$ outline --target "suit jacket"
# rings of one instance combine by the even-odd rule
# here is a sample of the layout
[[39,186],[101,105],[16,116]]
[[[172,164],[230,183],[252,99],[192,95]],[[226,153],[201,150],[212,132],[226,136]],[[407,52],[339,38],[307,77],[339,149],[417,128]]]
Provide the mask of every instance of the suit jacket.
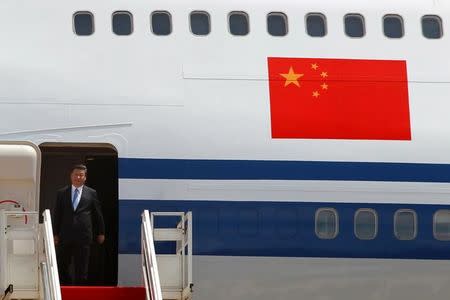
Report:
[[95,190],[86,186],[83,187],[79,203],[75,211],[73,210],[72,199],[71,184],[57,191],[57,198],[53,220],[53,228],[54,234],[59,236],[61,243],[73,243],[85,245],[91,243],[94,235],[104,234],[105,230],[105,226],[100,204]]

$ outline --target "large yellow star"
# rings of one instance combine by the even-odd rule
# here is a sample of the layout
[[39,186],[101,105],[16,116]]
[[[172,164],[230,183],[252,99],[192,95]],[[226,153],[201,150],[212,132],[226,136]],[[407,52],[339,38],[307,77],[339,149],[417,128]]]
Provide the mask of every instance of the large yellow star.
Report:
[[297,86],[298,87],[300,87],[300,85],[297,79],[305,75],[303,74],[296,74],[291,66],[288,73],[286,74],[279,74],[286,79],[285,83],[285,87],[289,85],[289,84],[293,84]]

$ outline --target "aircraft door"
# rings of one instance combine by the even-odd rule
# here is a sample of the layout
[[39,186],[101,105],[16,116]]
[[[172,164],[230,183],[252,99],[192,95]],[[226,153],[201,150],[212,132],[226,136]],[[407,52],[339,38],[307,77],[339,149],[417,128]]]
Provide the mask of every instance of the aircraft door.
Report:
[[34,299],[39,297],[39,274],[38,270],[39,254],[38,240],[39,232],[38,211],[40,170],[41,156],[39,148],[30,143],[22,142],[0,142],[0,229],[0,284],[0,291],[4,291],[13,286],[13,298],[21,298]]

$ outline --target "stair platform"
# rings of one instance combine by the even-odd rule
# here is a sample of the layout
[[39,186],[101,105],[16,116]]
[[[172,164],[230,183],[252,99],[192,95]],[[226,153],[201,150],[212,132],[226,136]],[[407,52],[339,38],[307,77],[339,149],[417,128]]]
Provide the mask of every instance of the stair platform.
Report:
[[145,287],[121,287],[99,286],[61,286],[62,300],[81,300],[79,299],[88,300],[122,300],[126,299],[141,300],[145,300],[146,296]]

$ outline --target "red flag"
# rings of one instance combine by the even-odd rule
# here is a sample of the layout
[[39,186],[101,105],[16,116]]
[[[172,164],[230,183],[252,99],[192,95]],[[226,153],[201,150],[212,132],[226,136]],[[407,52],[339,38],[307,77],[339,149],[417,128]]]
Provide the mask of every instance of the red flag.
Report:
[[323,59],[315,58],[282,58],[268,57],[268,63],[271,115],[272,138],[341,139],[394,140],[411,140],[406,61],[390,60]]

